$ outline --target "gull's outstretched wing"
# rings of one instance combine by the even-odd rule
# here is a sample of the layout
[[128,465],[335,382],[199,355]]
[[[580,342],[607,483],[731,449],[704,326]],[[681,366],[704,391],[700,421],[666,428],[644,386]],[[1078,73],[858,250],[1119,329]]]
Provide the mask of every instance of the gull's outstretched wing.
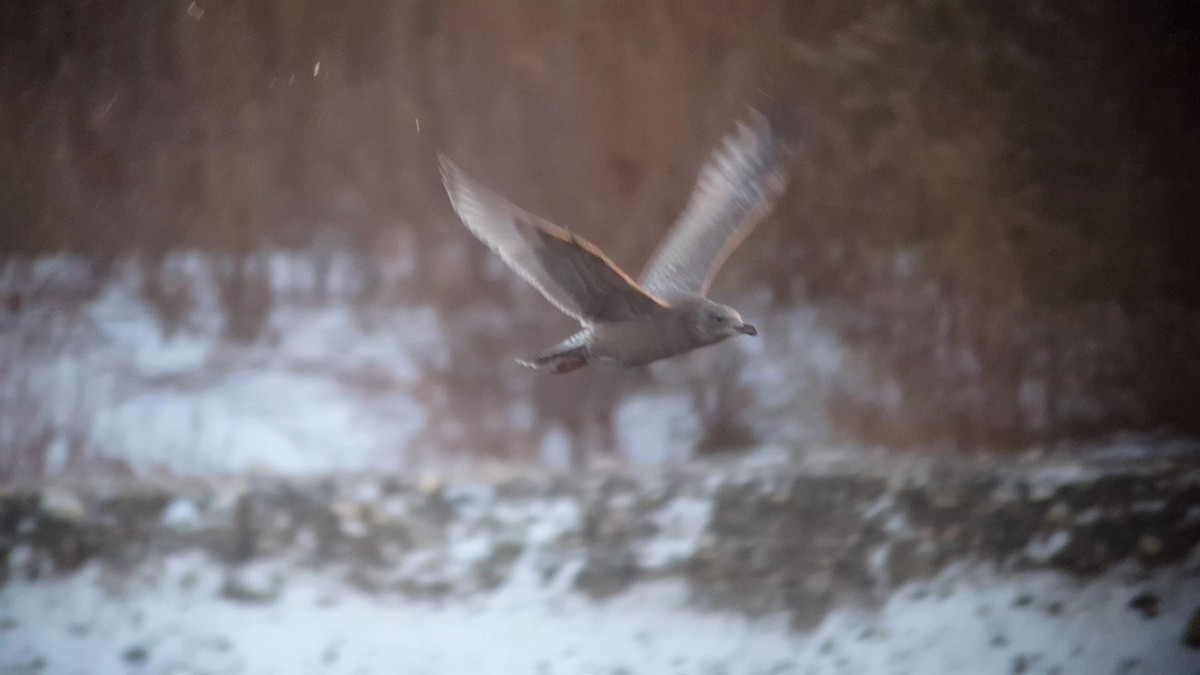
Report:
[[438,155],[444,183],[454,209],[468,229],[560,310],[584,323],[623,321],[645,316],[663,310],[667,306],[646,292],[592,244],[561,227],[530,214],[501,198],[470,178],[446,157]]
[[647,265],[641,281],[648,292],[664,297],[674,293],[705,294],[724,261],[770,210],[786,185],[785,166],[793,151],[795,123],[781,108],[769,119],[753,111],[750,120],[738,124],[737,130],[724,138],[721,147],[713,154],[700,172],[696,188],[682,214]]

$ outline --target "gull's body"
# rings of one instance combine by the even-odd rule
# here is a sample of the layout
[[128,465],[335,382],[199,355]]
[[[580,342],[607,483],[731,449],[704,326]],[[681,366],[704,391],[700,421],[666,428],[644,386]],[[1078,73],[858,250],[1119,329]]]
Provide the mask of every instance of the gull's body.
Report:
[[504,200],[473,181],[446,158],[440,157],[444,182],[454,208],[468,229],[563,312],[581,321],[582,330],[540,356],[520,363],[562,374],[594,362],[637,367],[743,334],[755,335],[757,331],[734,310],[704,297],[720,265],[767,213],[784,188],[784,166],[791,153],[790,126],[755,114],[751,122],[740,124],[702,169],[696,188],[685,210],[649,263],[639,285],[589,242]]
[[[689,307],[695,300],[681,298],[663,309],[631,321],[601,322],[586,326],[579,332],[550,351],[549,354],[558,354],[578,346],[585,346],[587,361],[615,364],[625,366],[640,366],[720,341],[735,334],[754,334],[754,329],[738,319],[730,323],[733,334],[720,333],[712,335],[697,331],[696,313],[701,307]],[[714,303],[708,303],[715,309],[722,307]],[[524,363],[538,367],[536,361]]]

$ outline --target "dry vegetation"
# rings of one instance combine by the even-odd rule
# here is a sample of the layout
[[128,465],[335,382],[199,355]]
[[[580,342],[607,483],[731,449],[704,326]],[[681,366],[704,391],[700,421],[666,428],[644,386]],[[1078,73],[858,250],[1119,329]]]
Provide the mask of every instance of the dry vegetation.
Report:
[[[780,307],[816,302],[895,402],[863,401],[848,392],[830,405],[839,430],[862,442],[1004,447],[1130,428],[1200,432],[1193,404],[1200,392],[1200,274],[1196,192],[1200,163],[1196,10],[1186,2],[1094,3],[1070,9],[1048,1],[656,2],[259,2],[15,0],[0,7],[0,247],[10,256],[68,248],[104,258],[132,250],[154,265],[170,249],[205,248],[228,253],[221,266],[230,337],[254,340],[270,300],[254,253],[268,247],[348,246],[376,254],[402,245],[420,249],[415,280],[401,290],[374,283],[363,302],[404,294],[438,301],[448,315],[497,292],[482,276],[484,254],[453,222],[431,161],[438,148],[525,206],[571,226],[635,268],[685,201],[698,164],[743,104],[778,97],[804,109],[809,131],[792,190],[722,279],[722,291],[767,286]],[[430,376],[482,425],[508,394],[481,365],[512,348],[508,340],[462,325],[456,368]],[[538,405],[543,418],[568,419],[575,433],[604,447],[612,404],[630,382],[602,379],[553,382]],[[187,293],[150,273],[145,287],[169,327]],[[739,408],[739,394],[697,389],[697,397],[725,427]],[[552,341],[564,325],[548,310],[524,318],[533,342]],[[594,403],[589,417],[555,407],[584,396]]]

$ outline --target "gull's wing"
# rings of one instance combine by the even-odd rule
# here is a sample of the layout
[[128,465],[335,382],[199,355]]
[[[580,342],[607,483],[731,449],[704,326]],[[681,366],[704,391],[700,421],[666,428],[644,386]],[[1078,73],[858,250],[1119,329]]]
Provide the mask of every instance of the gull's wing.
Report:
[[700,172],[696,188],[682,214],[647,265],[641,281],[647,291],[662,296],[677,293],[705,294],[724,261],[770,210],[786,185],[785,166],[794,148],[794,121],[780,108],[770,119],[752,111],[752,119],[738,124],[737,130],[724,138],[721,147],[713,154]]
[[665,308],[665,304],[648,294],[592,244],[565,229],[528,213],[494,194],[470,178],[446,157],[438,155],[444,183],[454,209],[468,229],[560,310],[584,323],[624,321],[652,314]]

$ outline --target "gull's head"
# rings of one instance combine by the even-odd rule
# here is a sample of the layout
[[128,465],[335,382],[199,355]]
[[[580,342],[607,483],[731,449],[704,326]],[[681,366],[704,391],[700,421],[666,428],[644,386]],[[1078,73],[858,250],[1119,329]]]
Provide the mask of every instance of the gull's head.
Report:
[[716,342],[740,335],[758,335],[755,327],[745,322],[737,311],[730,307],[716,303],[709,302],[698,308],[697,319],[697,329],[701,337],[708,342]]

